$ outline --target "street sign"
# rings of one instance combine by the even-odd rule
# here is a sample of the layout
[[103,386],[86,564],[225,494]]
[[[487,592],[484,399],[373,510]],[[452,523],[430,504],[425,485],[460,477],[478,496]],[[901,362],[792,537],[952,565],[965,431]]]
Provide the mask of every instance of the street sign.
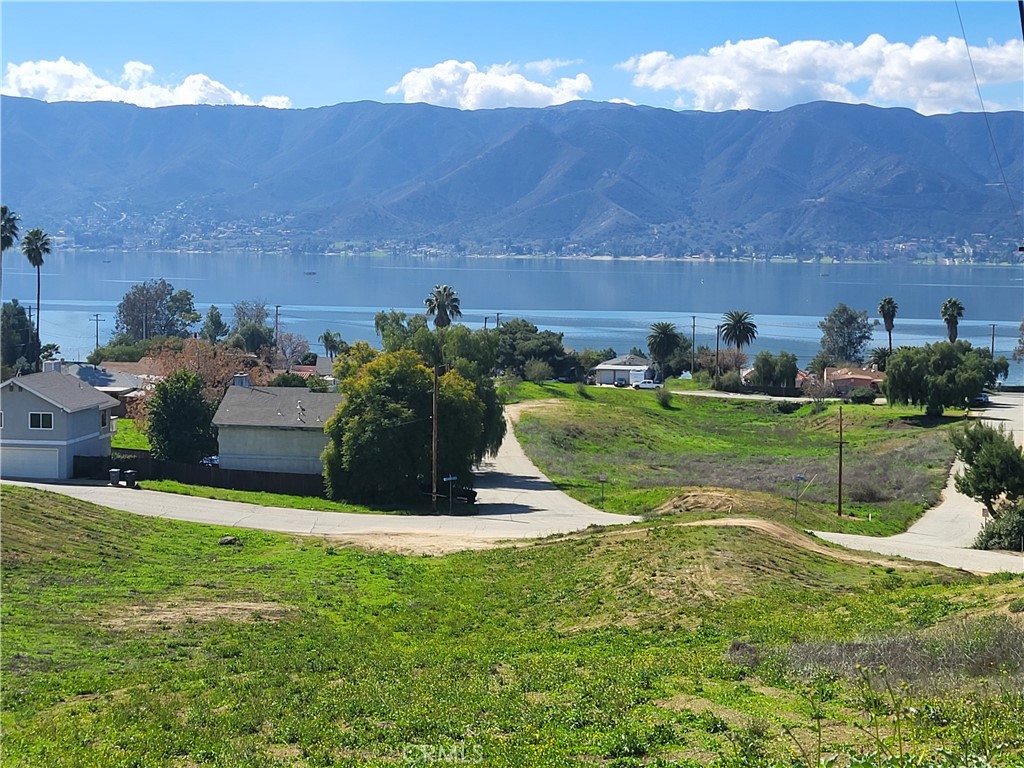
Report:
[[445,482],[452,482],[456,481],[459,477],[452,475],[450,475],[443,478],[444,483]]

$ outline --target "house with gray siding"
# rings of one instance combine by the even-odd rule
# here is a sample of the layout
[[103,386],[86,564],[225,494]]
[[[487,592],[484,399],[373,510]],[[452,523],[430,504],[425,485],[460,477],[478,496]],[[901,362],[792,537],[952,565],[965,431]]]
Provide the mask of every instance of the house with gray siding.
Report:
[[250,387],[246,376],[240,376],[227,391],[213,419],[218,429],[219,465],[222,469],[237,469],[304,474],[322,474],[321,454],[328,443],[324,430],[325,422],[335,413],[343,397],[338,393],[318,393],[299,387]]
[[73,477],[73,456],[109,456],[111,447],[111,416],[119,402],[75,377],[59,371],[52,370],[16,377],[0,383],[0,477],[51,480],[69,479]]

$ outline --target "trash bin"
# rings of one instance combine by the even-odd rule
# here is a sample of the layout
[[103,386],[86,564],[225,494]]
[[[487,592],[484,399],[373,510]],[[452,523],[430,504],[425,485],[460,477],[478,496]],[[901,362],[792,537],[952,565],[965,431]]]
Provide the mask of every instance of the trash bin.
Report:
[[125,485],[129,488],[134,488],[136,484],[136,471],[128,469],[124,473]]
[[109,481],[111,485],[119,485],[120,481],[120,468],[113,468],[109,470]]

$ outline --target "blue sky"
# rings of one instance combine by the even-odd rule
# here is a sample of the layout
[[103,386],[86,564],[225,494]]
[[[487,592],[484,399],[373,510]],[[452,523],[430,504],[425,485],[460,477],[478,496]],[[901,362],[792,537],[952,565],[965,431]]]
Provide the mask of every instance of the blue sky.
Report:
[[[4,2],[0,6],[2,27],[3,93],[50,100],[121,100],[152,107],[173,103],[248,103],[299,109],[359,100],[421,101],[467,109],[509,106],[543,106],[575,99],[614,100],[678,109],[776,109],[819,98],[913,108],[928,114],[980,108],[954,2],[642,3],[340,2],[106,3]],[[987,109],[1023,109],[1024,49],[1016,2],[963,2],[960,11]]]

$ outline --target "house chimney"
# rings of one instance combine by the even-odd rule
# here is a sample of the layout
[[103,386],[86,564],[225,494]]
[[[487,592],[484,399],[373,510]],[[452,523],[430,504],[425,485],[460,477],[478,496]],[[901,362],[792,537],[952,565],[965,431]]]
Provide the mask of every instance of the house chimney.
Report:
[[237,373],[233,375],[232,384],[234,386],[249,388],[250,386],[250,378],[248,374],[244,373]]

